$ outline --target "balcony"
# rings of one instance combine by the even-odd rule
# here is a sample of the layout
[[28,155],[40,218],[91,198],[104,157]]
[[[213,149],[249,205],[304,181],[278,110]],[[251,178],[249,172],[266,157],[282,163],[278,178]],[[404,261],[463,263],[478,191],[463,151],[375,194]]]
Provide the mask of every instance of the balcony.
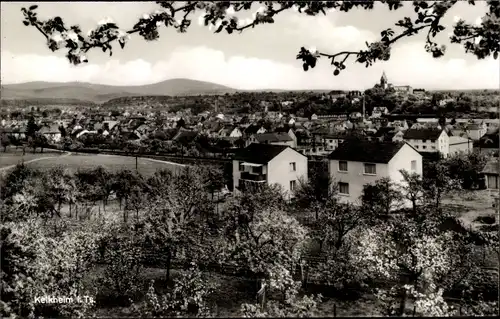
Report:
[[267,179],[267,175],[265,174],[252,174],[248,172],[241,172],[241,176],[240,179],[243,180],[257,182],[265,182]]

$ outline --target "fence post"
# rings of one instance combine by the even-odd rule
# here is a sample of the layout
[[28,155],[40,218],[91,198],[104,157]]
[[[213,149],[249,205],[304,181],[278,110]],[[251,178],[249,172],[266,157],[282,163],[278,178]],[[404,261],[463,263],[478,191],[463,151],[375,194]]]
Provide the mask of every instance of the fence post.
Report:
[[333,306],[333,311],[334,317],[337,317],[337,313],[336,304],[335,302]]
[[413,310],[413,317],[415,317],[416,313],[416,305],[414,305]]

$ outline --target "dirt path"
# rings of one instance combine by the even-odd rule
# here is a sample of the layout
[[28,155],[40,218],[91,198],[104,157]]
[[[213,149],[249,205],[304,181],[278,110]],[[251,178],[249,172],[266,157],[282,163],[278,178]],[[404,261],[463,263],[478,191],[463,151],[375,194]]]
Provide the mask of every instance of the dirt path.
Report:
[[185,167],[187,165],[178,163],[166,161],[154,159],[142,157],[142,159],[144,159],[155,162],[170,164],[176,165],[181,167]]
[[[45,157],[37,158],[27,161],[24,162],[24,164],[32,163],[32,162],[49,159],[58,158],[69,156],[73,153],[69,152],[66,152],[64,155],[58,156],[49,156]],[[13,168],[18,164],[14,164],[4,167],[0,168],[0,172],[5,171],[9,169]]]
[[[154,159],[145,157],[141,157],[139,156],[138,158],[155,162],[163,163],[168,164],[176,165],[181,167],[185,167],[187,165],[178,163],[167,161]],[[106,156],[111,157],[120,156],[120,155],[102,154],[96,154],[94,155],[101,156]],[[132,157],[134,156],[130,156],[128,157]]]

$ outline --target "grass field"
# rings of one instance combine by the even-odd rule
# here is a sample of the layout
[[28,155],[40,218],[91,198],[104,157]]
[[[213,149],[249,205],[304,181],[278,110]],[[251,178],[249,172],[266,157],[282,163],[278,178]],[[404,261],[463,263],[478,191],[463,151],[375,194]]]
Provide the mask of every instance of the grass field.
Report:
[[39,152],[33,154],[32,152],[26,152],[24,156],[21,149],[17,150],[13,149],[6,152],[0,152],[0,169],[6,167],[13,165],[16,165],[22,162],[27,162],[36,159],[48,157],[57,157],[63,154],[62,152],[48,151],[44,150],[43,154]]
[[[57,166],[61,166],[67,168],[71,171],[76,171],[79,169],[86,169],[101,166],[111,171],[118,171],[123,169],[136,170],[136,159],[132,157],[96,154],[72,154],[68,156],[58,156],[59,154],[38,153],[36,154],[26,154],[23,161],[30,167],[43,170],[52,168]],[[151,175],[159,169],[168,169],[177,170],[183,167],[173,163],[165,162],[144,158],[138,158],[137,163],[137,168],[140,174]],[[14,165],[22,161],[20,156],[16,154],[0,158],[0,168],[5,166]],[[52,156],[53,157],[30,162],[28,160]]]

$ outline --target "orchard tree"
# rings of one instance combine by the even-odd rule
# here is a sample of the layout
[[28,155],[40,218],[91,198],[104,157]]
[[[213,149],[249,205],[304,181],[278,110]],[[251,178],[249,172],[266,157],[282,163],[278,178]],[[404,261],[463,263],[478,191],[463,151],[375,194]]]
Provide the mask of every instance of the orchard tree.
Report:
[[180,276],[174,280],[174,286],[166,295],[158,295],[154,287],[154,281],[151,282],[145,299],[142,303],[132,305],[133,312],[136,316],[153,318],[156,317],[192,317],[201,317],[205,318],[213,315],[213,306],[209,304],[207,300],[210,294],[215,292],[216,285],[211,282],[209,278],[201,272],[195,264],[191,264],[189,269],[180,271]]
[[300,225],[296,219],[289,216],[286,212],[269,208],[262,209],[255,211],[247,210],[245,206],[237,204],[227,208],[225,238],[221,254],[227,262],[235,264],[241,269],[248,270],[257,283],[262,280],[269,283],[274,278],[282,278],[288,273],[293,273],[297,266],[305,244],[307,233],[306,229]]
[[[208,27],[216,33],[225,32],[235,34],[262,24],[275,23],[275,16],[287,10],[292,10],[302,15],[317,16],[331,10],[346,12],[356,9],[371,10],[377,1],[259,1],[260,6],[256,12],[252,2],[246,1],[157,1],[159,10],[143,14],[129,31],[122,29],[109,18],[102,20],[96,27],[85,34],[78,25],[68,25],[58,16],[46,19],[39,18],[36,10],[39,6],[35,5],[21,10],[24,17],[23,24],[37,29],[46,39],[48,48],[53,51],[64,49],[68,60],[75,65],[88,62],[87,54],[90,50],[99,49],[112,55],[113,46],[117,44],[123,49],[131,35],[137,34],[147,41],[157,40],[160,36],[159,27],[171,27],[182,33],[186,32],[191,24],[195,13],[200,12],[198,22]],[[426,33],[425,50],[437,59],[445,54],[446,46],[438,44],[435,40],[436,35],[445,30],[446,26],[441,22],[451,8],[460,1],[414,1],[410,4],[414,9],[412,15],[402,17],[394,26],[398,29],[389,28],[381,31],[379,40],[366,44],[366,48],[355,51],[343,51],[335,53],[320,52],[315,49],[300,48],[296,58],[302,61],[304,71],[315,67],[321,57],[326,58],[334,68],[333,74],[337,75],[346,68],[346,62],[350,57],[354,57],[354,62],[364,64],[367,68],[377,61],[386,61],[390,59],[392,46],[399,40],[422,32]],[[482,59],[492,56],[497,60],[500,49],[500,35],[497,31],[500,25],[500,2],[491,0],[486,2],[487,10],[478,26],[459,19],[451,28],[453,33],[449,38],[451,43],[461,44],[467,53]],[[391,11],[399,10],[406,3],[397,1],[379,1]],[[235,12],[253,11],[253,18],[241,19],[236,17]],[[469,0],[468,5],[475,5],[475,1]]]
[[296,202],[300,208],[311,209],[314,213],[317,220],[320,212],[330,200],[334,200],[337,190],[331,177],[328,172],[317,168],[312,173],[306,182],[304,179],[299,179],[298,186],[294,193]]
[[402,208],[403,204],[403,196],[394,182],[388,178],[381,178],[375,182],[364,186],[362,196],[361,194],[361,199],[366,212],[368,212],[374,216],[387,216],[393,211]]

